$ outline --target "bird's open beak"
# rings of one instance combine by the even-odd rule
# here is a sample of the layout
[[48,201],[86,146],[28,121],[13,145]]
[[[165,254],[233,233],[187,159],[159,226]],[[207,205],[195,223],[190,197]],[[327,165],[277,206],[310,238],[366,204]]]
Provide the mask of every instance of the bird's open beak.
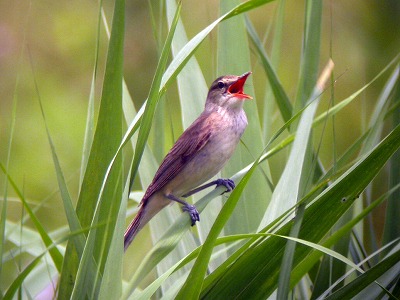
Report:
[[244,86],[245,83],[247,78],[251,73],[252,72],[246,72],[237,79],[237,81],[236,81],[229,86],[228,91],[230,94],[237,98],[250,99],[254,99],[249,95],[248,95],[243,92]]

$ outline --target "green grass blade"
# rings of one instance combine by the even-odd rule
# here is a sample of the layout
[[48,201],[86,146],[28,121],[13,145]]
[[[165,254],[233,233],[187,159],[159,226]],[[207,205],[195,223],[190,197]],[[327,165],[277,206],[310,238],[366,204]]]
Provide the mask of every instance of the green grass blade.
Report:
[[[51,150],[53,161],[55,168],[56,174],[61,196],[66,214],[66,215],[71,233],[75,231],[77,232],[82,230],[79,220],[73,206],[72,202],[65,180],[56,152],[55,148],[46,123],[46,127],[47,135],[48,139]],[[73,238],[75,246],[77,250],[80,255],[82,254],[85,241],[84,237],[81,234]],[[41,106],[43,117],[44,119],[44,112]]]
[[132,167],[132,177],[131,182],[133,181],[136,175],[141,158],[148,138],[152,123],[155,112],[156,107],[161,95],[160,92],[160,88],[163,74],[166,66],[170,51],[171,47],[172,40],[178,20],[180,12],[181,5],[179,5],[174,16],[174,20],[164,45],[150,90],[147,103],[146,104],[140,124],[139,132],[135,150],[135,154]]
[[320,43],[322,12],[322,1],[307,0],[306,5],[305,26],[303,36],[303,45],[300,69],[299,84],[296,98],[295,109],[296,111],[303,107],[312,94],[317,78],[318,74],[320,51]]
[[[208,89],[203,75],[199,65],[195,57],[191,57],[177,77],[178,89],[182,113],[182,119],[183,127],[186,128],[198,117],[203,110],[204,106],[204,102],[206,98]],[[177,26],[173,41],[172,42],[172,50],[174,58],[179,52],[188,42],[184,26],[181,20],[179,20]],[[167,0],[166,3],[167,18],[170,28],[173,21],[174,12],[176,11],[176,4],[175,0]]]
[[[0,257],[3,258],[4,251],[4,247],[6,240],[5,232],[6,232],[7,209],[8,203],[8,177],[5,175],[4,182],[3,203],[1,208],[0,229]],[[8,173],[11,154],[12,144],[14,135],[15,125],[16,116],[17,102],[16,92],[14,92],[13,104],[12,105],[11,120],[9,137],[7,151],[7,155],[5,169]],[[3,276],[3,260],[0,261],[0,278],[4,277]],[[19,79],[17,78],[16,88],[18,85]],[[2,291],[0,291],[0,299],[2,296]]]
[[14,296],[16,292],[20,289],[25,279],[38,264],[41,260],[45,253],[42,254],[42,255],[35,257],[35,259],[29,263],[27,267],[18,275],[16,279],[13,280],[13,282],[5,294],[3,299],[8,300],[14,299]]
[[95,80],[96,76],[94,71],[93,73],[91,87],[88,104],[88,109],[86,122],[85,131],[84,141],[82,155],[80,178],[80,185],[82,185],[83,178],[85,173],[90,153],[90,150],[93,142],[94,128],[94,106]]
[[261,60],[262,65],[269,81],[271,89],[273,93],[274,97],[283,119],[285,123],[291,118],[292,114],[292,105],[284,89],[268,56],[265,51],[263,46],[253,26],[250,21],[246,18],[247,30],[252,41]]
[[[35,271],[37,266],[40,266],[40,263],[47,254],[51,252],[52,249],[57,248],[57,244],[58,245],[64,242],[69,239],[73,239],[75,235],[76,236],[80,236],[83,231],[82,230],[75,232],[70,232],[68,235],[64,236],[47,247],[43,251],[41,247],[40,252],[30,253],[36,257],[25,267],[23,271],[19,273],[17,277],[13,280],[12,284],[8,288],[6,294],[4,295],[4,299],[14,299],[15,294],[24,284],[27,277]],[[37,233],[32,231],[34,235]]]
[[291,152],[288,161],[279,181],[274,190],[270,204],[259,226],[259,230],[267,225],[291,207],[295,205],[300,195],[300,181],[303,176],[303,164],[304,162],[313,121],[314,115],[318,106],[319,96],[323,90],[317,89],[316,90],[311,99],[310,104],[304,112],[303,112],[299,122],[299,125]]
[[[398,200],[400,197],[399,190],[396,193],[392,195],[388,201],[388,206],[386,212],[383,239],[382,244],[386,244],[400,236],[400,222],[398,222],[398,213],[400,210],[400,204]],[[393,156],[390,162],[390,176],[389,178],[391,187],[397,184],[400,180],[400,153],[398,150]],[[393,90],[392,101],[396,104],[400,104],[400,94],[399,65],[396,69],[397,73],[397,80],[396,85]],[[397,125],[400,119],[400,113],[398,108],[393,114],[392,119],[393,125]]]
[[[101,214],[100,223],[108,225],[97,228],[97,241],[90,241],[91,245],[85,247],[85,251],[91,248],[95,250],[95,259],[99,262],[100,272],[104,267],[108,250],[112,237],[112,230],[121,201],[122,188],[118,181],[120,180],[121,160],[105,180],[104,175],[110,162],[121,140],[122,128],[122,76],[124,33],[124,1],[117,0],[115,4],[113,23],[110,40],[98,120],[96,130],[77,205],[76,211],[81,223],[82,227],[87,227],[92,224],[95,208],[99,207]],[[73,245],[68,243],[60,284],[59,298],[69,298],[75,283],[75,278],[79,262],[79,258]],[[107,185],[101,203],[97,202],[100,189],[106,179]],[[82,277],[92,282],[84,286],[96,286],[95,282],[99,280],[100,273],[93,278]],[[86,290],[81,290],[78,294],[89,292]],[[85,255],[92,257],[92,253],[86,253]],[[120,190],[115,193],[115,186]],[[84,268],[86,272],[91,268]],[[98,247],[93,247],[95,242]],[[87,260],[91,265],[91,259]]]
[[[282,51],[283,30],[285,23],[285,13],[286,1],[285,0],[279,1],[276,13],[275,21],[271,25],[273,24],[274,29],[271,43],[271,62],[275,69],[279,69],[278,68],[280,64],[280,59]],[[262,123],[263,135],[265,142],[269,139],[273,131],[274,110],[275,106],[274,103],[278,100],[272,101],[273,97],[273,93],[271,85],[267,79],[265,95],[264,96],[264,105],[262,119]],[[290,105],[291,110],[293,105]]]
[[94,65],[91,84],[88,105],[88,109],[85,128],[84,141],[82,155],[81,165],[80,180],[80,184],[82,184],[83,178],[86,170],[88,159],[89,159],[90,151],[93,141],[95,121],[94,111],[95,95],[95,84],[97,77],[98,70],[99,49],[101,26],[102,0],[100,0],[98,10],[97,35],[96,39],[95,56]]
[[[281,215],[285,211],[295,205],[297,201],[301,196],[300,192],[301,183],[301,179],[306,177],[307,170],[304,170],[304,162],[307,150],[309,149],[308,144],[314,115],[318,106],[319,100],[315,101],[304,111],[300,120],[296,136],[290,154],[287,164],[273,193],[271,201],[269,206],[260,225],[260,229],[264,227]],[[290,290],[288,289],[292,265],[292,259],[296,243],[288,242],[282,262],[282,264],[277,295],[277,299],[286,299]],[[302,216],[304,212],[304,206],[300,207],[297,212],[295,224],[290,235],[297,236],[300,227]]]
[[399,76],[399,69],[395,68],[386,84],[382,90],[381,94],[377,100],[377,102],[371,118],[369,127],[372,129],[368,137],[363,146],[362,153],[366,153],[376,145],[379,141],[381,137],[383,129],[385,117],[390,105],[392,99],[391,95],[393,92]]
[[[26,200],[22,192],[8,173],[4,165],[0,163],[0,168],[7,177],[8,181],[20,199],[23,205],[30,217],[38,232],[39,233],[44,244],[48,247],[53,244],[51,237],[47,233],[47,232],[42,224],[35,214]],[[52,248],[50,252],[49,252],[53,260],[54,264],[59,271],[61,270],[63,260],[63,256],[57,248]]]
[[[383,260],[366,272],[362,274],[345,286],[324,299],[334,300],[335,299],[351,299],[357,295],[382,275],[384,274],[394,266],[399,264],[400,258],[400,250],[398,250]],[[362,299],[370,297],[372,293],[365,293]]]
[[[68,222],[69,227],[71,232],[78,232],[82,230],[78,217],[74,209],[72,202],[61,167],[53,141],[51,137],[50,132],[48,127],[43,107],[40,100],[40,106],[42,115],[45,125],[47,136],[51,151],[56,173],[57,181],[59,186],[61,197],[63,201],[64,208]],[[82,255],[85,239],[81,234],[73,238],[75,246],[79,254]]]
[[400,56],[398,54],[395,58],[390,61],[390,63],[385,66],[375,77],[362,87],[348,97],[344,99],[337,104],[333,107],[324,113],[322,113],[317,117],[315,119],[315,125],[319,124],[324,121],[328,117],[338,113],[340,111],[354,100],[359,96],[369,87],[380,78],[396,64],[399,62]]
[[[333,62],[330,61],[322,75],[321,82],[315,88],[311,99],[312,103],[303,113],[298,125],[295,140],[287,163],[284,171],[274,191],[270,207],[271,207],[272,214],[268,208],[266,218],[270,217],[269,222],[265,222],[263,227],[276,218],[283,212],[296,204],[306,190],[307,180],[310,175],[310,170],[306,155],[310,155],[309,139],[311,135],[311,130],[314,116],[319,102],[319,98],[328,79],[333,69]],[[296,244],[292,242],[288,242],[283,257],[281,270],[278,284],[277,299],[287,299],[289,295],[290,289],[289,285],[293,259]],[[305,204],[300,204],[297,210],[296,217],[290,233],[290,237],[297,237],[299,233],[305,209]],[[314,97],[318,100],[313,101]]]
[[[218,36],[218,55],[217,59],[218,69],[218,75],[231,74],[235,74],[239,75],[250,70],[251,66],[250,59],[250,53],[247,38],[244,16],[240,15],[222,23],[219,27]],[[245,233],[254,231],[261,220],[267,204],[270,199],[271,191],[267,183],[263,173],[269,174],[268,163],[264,166],[256,171],[256,176],[252,177],[247,188],[242,194],[241,199],[224,230],[226,234]],[[241,143],[237,148],[234,153],[229,162],[222,171],[222,177],[227,178],[254,160],[264,148],[262,135],[256,101],[252,100],[244,103],[244,109],[248,117],[248,125],[241,139],[245,147]],[[221,12],[229,11],[235,7],[241,1],[223,0],[220,2]],[[254,96],[255,95],[251,76],[248,80],[249,86],[245,87],[247,93]],[[255,202],[253,199],[259,199]]]
[[[118,214],[117,218],[117,222],[115,226],[113,238],[110,248],[109,252],[109,256],[106,262],[99,295],[99,299],[110,299],[117,298],[119,299],[122,293],[122,275],[123,255],[120,254],[123,250],[123,237],[120,233],[124,231],[125,227],[126,206],[121,204]],[[124,200],[128,198],[129,187],[129,183],[127,180],[123,195]]]

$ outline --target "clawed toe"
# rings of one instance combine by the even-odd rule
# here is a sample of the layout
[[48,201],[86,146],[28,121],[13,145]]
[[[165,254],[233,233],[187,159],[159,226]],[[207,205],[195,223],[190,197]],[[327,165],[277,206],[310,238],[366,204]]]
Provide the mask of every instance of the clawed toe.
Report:
[[217,187],[219,186],[223,186],[227,189],[223,194],[227,192],[231,192],[235,187],[235,184],[233,180],[229,179],[218,179],[216,185],[217,183]]
[[186,204],[188,205],[186,205],[182,207],[182,211],[187,212],[188,212],[189,215],[191,219],[191,226],[194,226],[197,221],[200,221],[200,218],[199,213],[194,205]]

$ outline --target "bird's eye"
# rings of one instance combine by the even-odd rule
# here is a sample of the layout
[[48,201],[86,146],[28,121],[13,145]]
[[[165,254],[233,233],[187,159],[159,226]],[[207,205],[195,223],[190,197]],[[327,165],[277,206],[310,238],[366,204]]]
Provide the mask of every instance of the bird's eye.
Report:
[[224,82],[220,81],[218,83],[218,87],[219,89],[223,89],[225,86]]

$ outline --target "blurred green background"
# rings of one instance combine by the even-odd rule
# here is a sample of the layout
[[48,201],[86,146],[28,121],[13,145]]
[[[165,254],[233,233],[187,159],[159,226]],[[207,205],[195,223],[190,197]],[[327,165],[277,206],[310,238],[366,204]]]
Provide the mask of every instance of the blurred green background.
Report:
[[[1,1],[0,7],[0,161],[6,165],[14,103],[16,105],[15,130],[13,134],[9,171],[30,202],[44,205],[38,214],[39,219],[50,229],[66,224],[53,164],[38,100],[39,95],[43,102],[47,120],[72,196],[77,196],[83,139],[89,94],[95,58],[98,11],[98,3],[94,1]],[[396,0],[357,1],[325,1],[322,36],[321,67],[331,56],[335,63],[336,86],[335,91],[335,101],[340,101],[363,86],[383,69],[400,50],[400,2]],[[146,99],[158,58],[160,37],[153,34],[151,8],[156,19],[160,3],[153,1],[127,1],[127,13],[125,51],[125,79],[137,110]],[[304,1],[287,1],[285,23],[280,64],[278,74],[289,96],[294,100],[297,84],[303,27]],[[335,146],[338,154],[349,146],[360,134],[388,75],[375,83],[356,101],[336,117],[335,131],[336,137]],[[189,39],[218,17],[218,2],[213,0],[201,1],[188,0],[183,2],[182,15]],[[208,84],[220,74],[216,74],[215,30],[197,51],[196,56]],[[268,52],[272,19],[276,11],[276,3],[272,2],[248,14],[260,35],[266,37],[266,48]],[[266,78],[256,56],[253,56],[253,82],[261,113]],[[332,163],[332,134],[326,134],[322,140],[321,157],[327,165]],[[170,119],[177,117],[179,105],[175,88],[171,87],[166,99]],[[107,38],[102,25],[100,43],[98,82],[102,80],[106,50]],[[21,217],[20,201],[9,202],[8,219],[17,220]],[[273,161],[272,171],[275,178],[280,174],[284,161],[279,161],[279,157]],[[110,1],[104,1],[105,13],[109,21],[112,9]],[[282,124],[278,112],[274,121],[275,129]],[[174,134],[179,135],[182,129],[172,122]],[[0,181],[0,188],[4,191],[4,174]],[[329,103],[323,103],[320,109],[324,111]],[[16,194],[9,188],[10,199]],[[100,90],[96,90],[96,101],[100,96]],[[166,153],[170,145],[161,150]],[[328,125],[327,132],[332,132]]]

